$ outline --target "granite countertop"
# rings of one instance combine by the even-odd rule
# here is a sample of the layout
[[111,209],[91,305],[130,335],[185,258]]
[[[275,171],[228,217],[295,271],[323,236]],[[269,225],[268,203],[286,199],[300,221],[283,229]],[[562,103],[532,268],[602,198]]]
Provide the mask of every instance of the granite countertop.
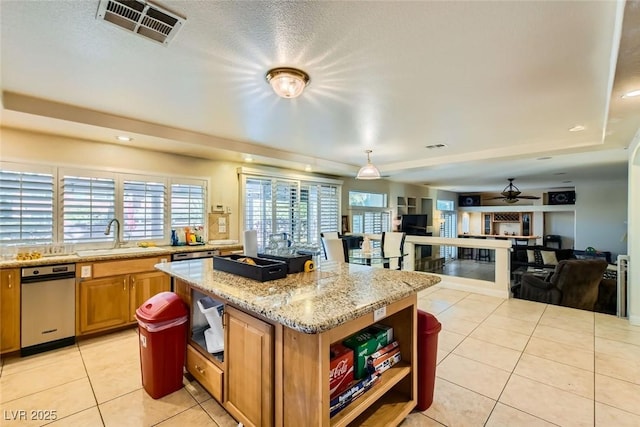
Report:
[[[46,256],[32,260],[0,260],[0,268],[15,268],[44,265],[87,262],[93,262],[139,258],[167,255],[167,256],[176,253],[206,251],[211,250],[242,250],[244,246],[240,244],[218,245],[206,244],[202,245],[166,246],[153,246],[145,248],[136,248],[140,251],[132,252],[126,252],[127,248],[121,253],[81,256],[75,253],[66,255]],[[78,251],[83,253],[83,250]]]
[[402,271],[326,261],[321,262],[320,268],[312,272],[291,274],[282,279],[261,282],[224,272],[215,270],[213,263],[202,260],[192,260],[179,262],[156,264],[156,268],[188,283],[194,287],[224,299],[244,310],[255,313],[293,329],[305,333],[317,333],[325,331],[415,293],[440,282],[440,277],[422,272]]

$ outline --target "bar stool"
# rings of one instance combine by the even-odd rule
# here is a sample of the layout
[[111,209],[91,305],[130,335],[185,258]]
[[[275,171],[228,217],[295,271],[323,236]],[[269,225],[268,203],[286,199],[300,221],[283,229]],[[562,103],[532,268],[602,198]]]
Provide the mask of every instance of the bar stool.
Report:
[[[490,249],[486,248],[478,248],[476,254],[476,260],[481,261],[490,261]],[[480,239],[485,239],[485,237],[477,237]]]
[[469,260],[473,259],[473,248],[467,247],[459,247],[459,258],[461,259],[465,259]]

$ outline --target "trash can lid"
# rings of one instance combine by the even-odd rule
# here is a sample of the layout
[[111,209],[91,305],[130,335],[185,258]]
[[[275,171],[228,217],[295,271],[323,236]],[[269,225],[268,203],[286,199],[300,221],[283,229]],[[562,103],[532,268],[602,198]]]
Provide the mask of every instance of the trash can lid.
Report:
[[173,319],[182,317],[189,314],[185,304],[179,296],[172,292],[161,292],[146,300],[136,311],[136,317],[140,320],[149,323],[155,323],[164,322]]
[[433,314],[426,312],[422,310],[418,310],[418,333],[435,333],[441,331],[441,324]]

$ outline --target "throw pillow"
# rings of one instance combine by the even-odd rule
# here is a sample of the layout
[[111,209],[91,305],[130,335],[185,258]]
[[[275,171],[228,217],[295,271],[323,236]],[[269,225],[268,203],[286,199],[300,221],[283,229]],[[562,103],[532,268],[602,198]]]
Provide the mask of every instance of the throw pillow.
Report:
[[540,251],[540,252],[542,259],[542,263],[545,265],[557,265],[558,261],[556,257],[556,253],[553,251]]
[[535,257],[534,250],[528,250],[526,251],[527,255],[527,263],[528,263],[532,264],[536,262],[535,259]]

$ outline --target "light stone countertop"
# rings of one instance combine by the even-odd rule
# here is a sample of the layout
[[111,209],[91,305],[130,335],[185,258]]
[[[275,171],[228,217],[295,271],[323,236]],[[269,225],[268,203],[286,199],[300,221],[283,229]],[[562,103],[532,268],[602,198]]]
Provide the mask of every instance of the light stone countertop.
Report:
[[95,262],[113,260],[119,260],[149,257],[167,255],[167,257],[175,253],[192,252],[215,250],[242,250],[244,246],[240,244],[226,245],[214,245],[207,244],[203,245],[162,246],[153,246],[142,249],[138,252],[131,253],[131,252],[85,256],[80,256],[75,253],[66,255],[46,256],[32,260],[0,260],[0,268],[15,268],[35,266],[57,264],[88,262]]
[[291,274],[282,279],[261,282],[214,269],[213,263],[209,260],[196,260],[157,264],[156,268],[172,276],[183,280],[194,287],[212,295],[221,297],[242,309],[254,313],[303,333],[319,333],[333,328],[440,282],[440,277],[422,272],[402,271],[326,261],[320,262],[320,268],[312,272]]

